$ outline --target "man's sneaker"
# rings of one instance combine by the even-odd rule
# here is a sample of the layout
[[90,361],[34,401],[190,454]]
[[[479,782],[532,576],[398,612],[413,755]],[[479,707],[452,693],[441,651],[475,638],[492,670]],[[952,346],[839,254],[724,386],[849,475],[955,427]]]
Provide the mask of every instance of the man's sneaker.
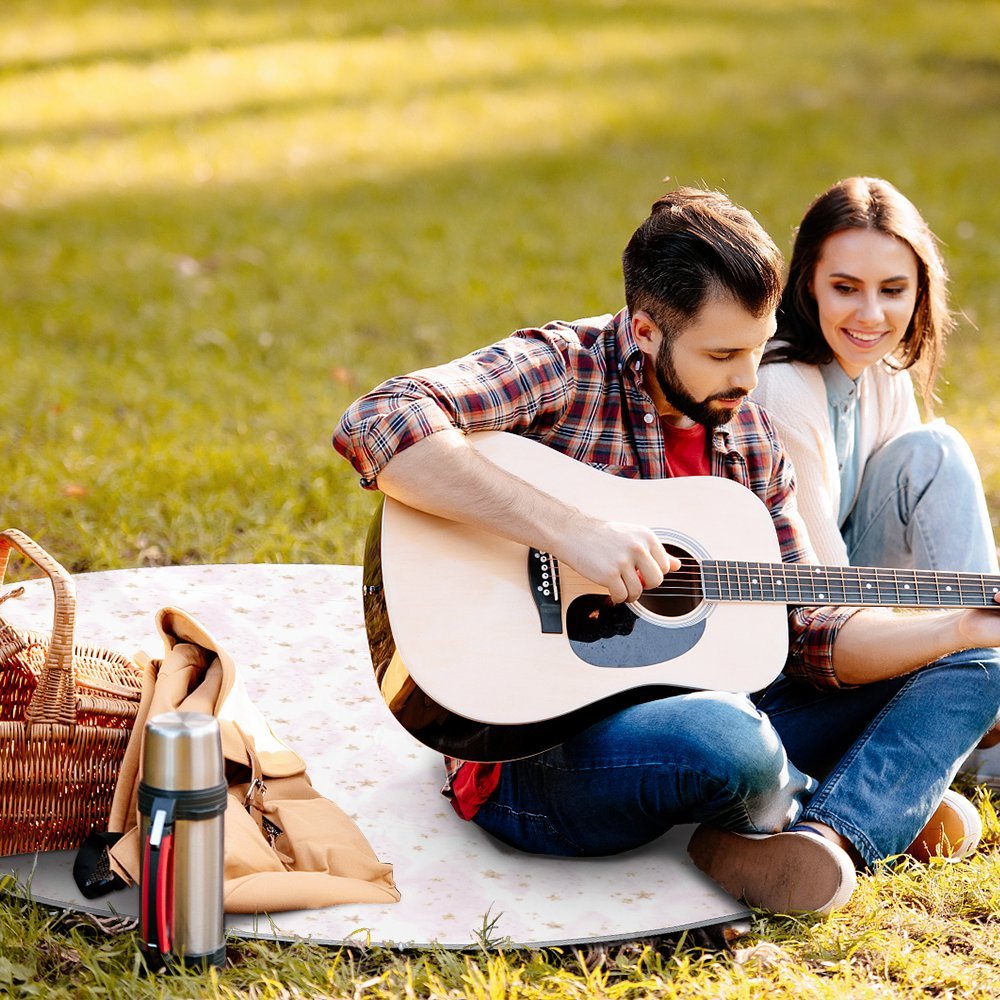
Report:
[[945,793],[939,805],[923,829],[905,853],[925,863],[933,856],[952,861],[958,861],[971,855],[977,848],[982,835],[982,821],[974,805],[957,792],[949,789]]
[[688,846],[688,852],[697,867],[733,896],[751,905],[777,913],[811,913],[826,914],[848,903],[857,883],[855,867],[846,851],[819,834],[791,831],[770,835],[742,835],[702,825],[697,828]]

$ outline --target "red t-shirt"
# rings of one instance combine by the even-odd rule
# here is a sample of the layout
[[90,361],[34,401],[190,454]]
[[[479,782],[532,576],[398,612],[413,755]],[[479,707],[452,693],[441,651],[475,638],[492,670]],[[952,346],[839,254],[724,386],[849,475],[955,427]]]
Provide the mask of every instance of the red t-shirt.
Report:
[[708,433],[705,425],[697,424],[690,427],[676,427],[661,418],[660,422],[665,440],[665,461],[671,478],[678,478],[688,476],[710,476],[709,441]]
[[[710,475],[709,440],[707,429],[701,424],[680,428],[667,423],[661,418],[661,425],[665,439],[665,459],[670,477],[699,476]],[[466,762],[460,767],[451,784],[451,797],[453,808],[463,819],[470,820],[486,800],[490,797],[500,781],[502,764]]]

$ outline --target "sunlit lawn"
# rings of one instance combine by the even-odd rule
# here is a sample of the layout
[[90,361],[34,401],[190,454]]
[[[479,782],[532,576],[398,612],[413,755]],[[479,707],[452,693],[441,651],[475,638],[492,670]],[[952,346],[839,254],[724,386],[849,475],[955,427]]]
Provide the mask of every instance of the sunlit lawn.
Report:
[[807,199],[836,177],[853,172],[885,173],[920,203],[947,246],[957,304],[969,317],[954,340],[946,412],[977,445],[993,498],[1000,495],[990,355],[1000,300],[996,272],[1000,210],[991,196],[998,160],[996,107],[1000,82],[993,46],[1000,5],[978,2],[910,5],[679,3],[441,3],[405,4],[71,4],[6,3],[0,45],[0,194],[3,328],[8,362],[2,413],[7,438],[4,513],[78,569],[176,562],[265,560],[355,562],[370,501],[328,447],[329,431],[348,400],[386,374],[453,356],[523,325],[619,308],[619,249],[669,175],[676,181],[720,186],[755,210],[784,246]]
[[[73,570],[224,561],[358,562],[371,501],[329,446],[329,433],[347,402],[387,374],[447,359],[526,324],[616,310],[621,305],[619,253],[664,182],[718,186],[755,211],[784,248],[807,201],[836,178],[857,172],[887,175],[920,205],[945,245],[962,322],[953,342],[940,409],[974,444],[994,511],[1000,512],[997,334],[1000,327],[1000,204],[993,195],[1000,170],[1000,4],[992,0],[911,3],[623,0],[493,4],[451,0],[308,2],[6,2],[0,15],[0,325],[4,350],[2,520],[30,532]],[[776,995],[945,995],[964,979],[972,996],[997,992],[996,844],[973,864],[870,883],[845,915],[829,923],[757,921],[753,934],[782,950],[769,960],[681,951],[667,959],[629,956],[603,986],[569,966],[518,965],[428,955],[399,975],[402,958],[368,957],[358,976],[393,996],[414,975],[417,992],[557,994],[754,996],[760,974]],[[285,986],[322,991],[324,959],[268,946],[242,948],[239,965],[222,976],[230,995],[281,996],[260,971],[283,962]],[[42,971],[67,978],[67,995],[98,995],[99,973],[68,960]],[[44,927],[28,950],[43,957],[74,946]],[[103,943],[114,976],[126,976],[131,952]]]

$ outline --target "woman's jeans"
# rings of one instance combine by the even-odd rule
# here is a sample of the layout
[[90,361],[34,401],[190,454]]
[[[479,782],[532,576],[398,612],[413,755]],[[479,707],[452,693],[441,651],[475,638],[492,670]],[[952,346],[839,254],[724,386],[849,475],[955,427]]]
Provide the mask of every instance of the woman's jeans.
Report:
[[997,554],[979,471],[968,445],[958,432],[939,420],[893,439],[868,458],[855,504],[841,529],[852,565],[956,571],[994,574],[998,572]]
[[[904,852],[923,827],[964,759],[995,720],[1000,702],[1000,657],[995,649],[959,652],[903,677],[847,689],[820,689],[782,677],[755,697],[705,692],[680,694],[627,709],[545,754],[505,765],[498,789],[476,816],[476,822],[497,837],[526,851],[564,855],[602,855],[643,845],[678,823],[702,822],[743,833],[774,832],[801,818],[823,822],[846,836],[867,864]],[[997,573],[996,552],[976,465],[963,439],[947,425],[936,423],[897,437],[868,461],[858,500],[844,529],[852,564]]]
[[[997,552],[978,468],[970,449],[959,433],[940,420],[895,438],[868,458],[855,504],[842,530],[852,566],[876,566],[998,574]],[[1000,784],[1000,746],[985,751],[974,750],[960,768],[971,779]]]

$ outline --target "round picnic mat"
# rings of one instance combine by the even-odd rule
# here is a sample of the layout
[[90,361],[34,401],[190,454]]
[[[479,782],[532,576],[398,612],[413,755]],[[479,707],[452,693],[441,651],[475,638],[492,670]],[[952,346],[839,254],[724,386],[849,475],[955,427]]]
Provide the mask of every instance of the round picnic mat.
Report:
[[[234,657],[251,696],[278,735],[304,757],[314,786],[353,816],[381,860],[392,863],[402,901],[392,905],[347,905],[250,917],[227,916],[227,927],[238,935],[285,940],[303,936],[322,943],[360,942],[376,945],[466,947],[486,940],[526,946],[623,941],[742,920],[749,912],[694,868],[684,851],[692,828],[680,827],[639,850],[606,859],[555,859],[523,854],[506,847],[457,817],[440,791],[443,778],[441,758],[401,729],[382,701],[372,674],[361,610],[359,566],[253,564],[148,568],[77,575],[77,641],[159,657],[163,650],[153,617],[159,608],[172,604],[194,615]],[[136,887],[88,902],[72,881],[72,851],[0,858],[0,871],[13,872],[38,902],[100,914],[137,915],[138,893]],[[27,583],[25,597],[5,603],[3,615],[19,626],[51,628],[51,589],[46,579]]]

